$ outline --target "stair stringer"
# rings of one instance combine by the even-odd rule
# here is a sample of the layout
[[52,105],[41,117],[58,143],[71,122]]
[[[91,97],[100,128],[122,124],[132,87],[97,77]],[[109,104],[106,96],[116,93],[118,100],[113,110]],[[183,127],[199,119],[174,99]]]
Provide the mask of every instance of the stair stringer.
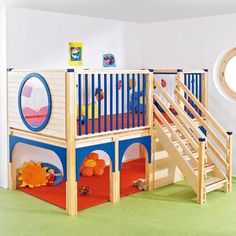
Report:
[[198,192],[198,178],[197,176],[192,169],[184,159],[181,154],[176,148],[166,133],[162,131],[162,129],[158,122],[154,122],[158,125],[157,126],[154,130],[161,144],[178,167],[182,173],[188,183],[193,189],[197,194]]

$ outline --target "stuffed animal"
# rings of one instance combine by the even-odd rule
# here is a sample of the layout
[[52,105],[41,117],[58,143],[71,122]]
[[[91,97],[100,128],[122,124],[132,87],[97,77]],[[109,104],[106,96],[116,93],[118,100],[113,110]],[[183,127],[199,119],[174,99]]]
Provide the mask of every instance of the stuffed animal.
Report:
[[[130,108],[130,109],[135,111],[137,114],[138,110],[138,103],[139,105],[139,112],[141,112],[145,111],[145,106],[143,106],[143,91],[140,91],[139,95],[138,97],[138,92],[133,92],[135,93],[131,95]],[[134,98],[134,102],[133,101]],[[134,107],[133,106],[134,103]]]
[[140,191],[147,191],[148,185],[148,184],[147,180],[143,179],[139,178],[141,179],[139,179],[135,181],[133,181],[133,186],[137,187]]
[[91,191],[89,187],[83,186],[79,189],[79,193],[84,196],[87,196],[91,194]]
[[82,164],[82,166],[80,172],[82,176],[84,176],[89,177],[94,175],[96,176],[100,176],[104,174],[105,162],[103,159],[99,159],[99,155],[96,153],[90,153],[84,160]]

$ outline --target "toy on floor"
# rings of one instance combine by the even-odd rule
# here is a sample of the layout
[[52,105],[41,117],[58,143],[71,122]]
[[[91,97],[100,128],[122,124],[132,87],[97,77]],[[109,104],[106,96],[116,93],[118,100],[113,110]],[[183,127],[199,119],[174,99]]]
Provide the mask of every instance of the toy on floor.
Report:
[[41,166],[41,162],[35,163],[31,160],[29,163],[25,162],[24,163],[23,168],[18,170],[18,171],[20,175],[17,179],[21,181],[21,183],[20,187],[25,187],[29,186],[31,188],[37,187],[44,186],[47,184],[47,171],[48,167],[43,167]]
[[[143,107],[143,91],[140,91],[140,92],[138,97],[138,92],[133,92],[135,93],[131,95],[130,108],[131,110],[135,109],[134,110],[137,114],[138,110],[138,104],[139,106],[139,112],[143,112],[145,109],[145,107]],[[134,101],[133,103],[133,99],[134,97]],[[133,106],[134,103],[134,108]]]
[[140,191],[147,191],[148,184],[147,180],[143,179],[139,179],[135,181],[133,181],[133,186],[137,187]]
[[105,162],[103,159],[99,159],[99,155],[96,153],[90,153],[84,160],[82,164],[82,166],[80,172],[82,176],[84,176],[89,177],[94,175],[95,176],[100,176],[104,174]]
[[87,196],[91,194],[91,191],[89,187],[83,186],[80,188],[79,189],[79,193],[84,196]]
[[55,186],[59,184],[63,181],[63,176],[61,170],[55,166],[49,163],[43,163],[45,162],[41,163],[42,168],[43,167],[47,167],[48,168],[47,170],[47,174],[46,176],[47,180],[47,184],[45,185],[50,186]]

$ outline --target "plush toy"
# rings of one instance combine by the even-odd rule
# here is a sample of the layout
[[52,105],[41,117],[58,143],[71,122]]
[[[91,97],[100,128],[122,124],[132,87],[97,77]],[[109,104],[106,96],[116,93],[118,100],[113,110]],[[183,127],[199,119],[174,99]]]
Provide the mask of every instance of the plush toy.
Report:
[[163,79],[161,79],[161,85],[164,89],[167,85],[167,82]]
[[83,186],[80,188],[79,189],[79,193],[84,196],[87,196],[91,194],[91,191],[89,187]]
[[117,86],[119,91],[122,87],[122,80],[119,80]]
[[[130,79],[129,84],[129,89],[132,89],[133,87],[133,79]],[[134,89],[136,86],[136,81],[134,79]]]
[[18,170],[19,174],[20,174],[18,178],[21,182],[20,188],[21,187],[25,187],[29,186],[31,188],[37,187],[44,186],[47,184],[47,171],[48,167],[42,167],[40,162],[36,163],[35,164],[32,160],[28,163],[24,162],[23,168]]
[[170,105],[169,110],[173,113],[171,114],[177,115],[177,113],[175,109],[174,109],[172,105]]
[[[92,106],[93,104],[91,103],[89,104],[88,105],[88,119],[92,119]],[[98,117],[98,107],[97,103],[94,103],[94,118],[97,119]],[[84,105],[82,105],[81,112],[83,114],[81,114],[83,118],[86,116],[86,106]],[[78,105],[77,107],[77,117],[79,116]]]
[[105,162],[103,159],[99,159],[99,155],[96,153],[90,153],[84,160],[82,164],[82,166],[80,172],[82,176],[87,176],[87,177],[95,175],[96,176],[100,176],[104,174]]
[[95,96],[97,101],[99,100],[99,93],[100,95],[100,100],[103,100],[104,98],[104,93],[102,89],[99,90],[98,87],[95,92]]
[[135,181],[133,181],[133,186],[137,187],[140,191],[147,191],[148,184],[147,180],[143,179],[139,179]]
[[[130,109],[136,111],[134,112],[138,112],[138,103],[139,105],[139,111],[142,112],[145,110],[145,105],[143,108],[143,91],[140,91],[139,95],[138,97],[138,92],[133,92],[135,93],[131,95],[130,108]],[[133,99],[134,97],[134,101],[133,103]],[[133,108],[133,104],[134,102],[134,106]]]

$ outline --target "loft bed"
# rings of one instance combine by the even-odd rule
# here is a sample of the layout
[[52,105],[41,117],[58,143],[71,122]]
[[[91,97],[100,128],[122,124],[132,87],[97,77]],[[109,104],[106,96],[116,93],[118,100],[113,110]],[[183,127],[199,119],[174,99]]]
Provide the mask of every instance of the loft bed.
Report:
[[[203,181],[204,177],[203,173],[204,166],[200,166],[196,177],[196,169],[186,170],[192,166],[183,162],[173,162],[173,153],[179,156],[179,146],[183,149],[182,159],[186,155],[185,151],[191,156],[194,162],[198,162],[187,149],[181,140],[177,141],[168,138],[176,136],[176,126],[189,138],[188,142],[199,148],[199,160],[203,159],[206,151],[210,150],[226,169],[225,174],[218,169],[215,173],[226,178],[220,182],[220,187],[224,185],[227,177],[227,191],[230,191],[232,146],[231,133],[226,133],[207,111],[208,94],[207,83],[207,70],[160,70],[156,69],[142,70],[76,70],[72,69],[64,70],[14,70],[8,71],[8,104],[10,157],[9,162],[10,189],[17,189],[16,144],[21,143],[49,150],[57,155],[61,163],[66,194],[64,207],[69,215],[77,215],[78,205],[78,184],[82,179],[80,172],[84,160],[90,153],[99,150],[107,154],[110,161],[109,168],[106,174],[109,178],[108,197],[111,202],[117,202],[123,194],[121,190],[121,182],[126,180],[122,177],[123,161],[124,155],[131,145],[138,144],[140,155],[145,157],[145,172],[143,176],[148,181],[148,191],[183,179],[183,173],[188,170],[187,181],[190,177],[190,184],[197,194],[199,203],[204,203]],[[217,145],[226,155],[226,159],[222,158],[222,153],[217,152],[217,147],[207,140],[206,150],[202,148],[207,136],[211,136]],[[223,137],[226,142],[226,148],[208,124],[209,122]],[[168,90],[160,80],[173,80],[172,90]],[[163,150],[170,154],[165,161],[160,157]],[[169,149],[176,141],[178,145],[177,149]]]

